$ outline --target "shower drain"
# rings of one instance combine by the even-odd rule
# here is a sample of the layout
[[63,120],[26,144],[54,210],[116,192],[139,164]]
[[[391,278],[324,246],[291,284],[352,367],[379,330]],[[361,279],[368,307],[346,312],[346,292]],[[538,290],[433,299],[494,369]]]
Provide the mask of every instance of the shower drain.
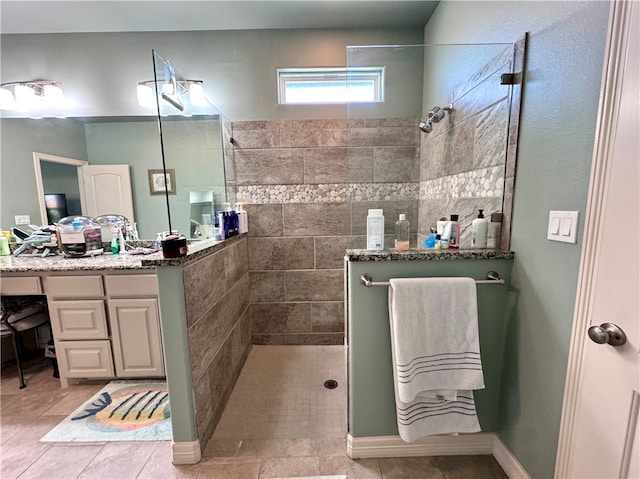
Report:
[[324,381],[324,387],[327,389],[334,389],[338,386],[338,382],[335,380],[331,379]]

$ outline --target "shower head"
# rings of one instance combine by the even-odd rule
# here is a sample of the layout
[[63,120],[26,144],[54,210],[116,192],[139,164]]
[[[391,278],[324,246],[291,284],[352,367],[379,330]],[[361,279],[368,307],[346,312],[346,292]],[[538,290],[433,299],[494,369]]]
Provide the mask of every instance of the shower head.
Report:
[[419,127],[419,129],[425,133],[430,133],[432,130],[432,125],[431,120],[426,120],[428,121],[424,121],[420,122]]
[[420,130],[426,133],[430,133],[433,127],[433,123],[437,123],[445,117],[445,111],[450,113],[453,109],[453,105],[449,104],[448,106],[443,107],[435,106],[429,111],[427,119],[424,121],[420,122],[419,127]]

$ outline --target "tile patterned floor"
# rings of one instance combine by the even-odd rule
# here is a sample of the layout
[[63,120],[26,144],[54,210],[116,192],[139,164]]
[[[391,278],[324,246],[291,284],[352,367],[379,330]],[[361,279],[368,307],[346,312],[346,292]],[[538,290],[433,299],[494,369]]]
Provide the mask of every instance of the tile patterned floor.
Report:
[[[15,367],[3,367],[0,388],[0,475],[3,479],[21,478],[72,479],[259,479],[344,474],[350,479],[503,479],[507,477],[491,456],[429,457],[349,460],[345,454],[345,350],[339,346],[254,346],[213,438],[208,445],[199,464],[188,466],[171,465],[170,441],[128,443],[124,442],[90,443],[39,443],[41,437],[102,387],[107,382],[96,382],[60,389],[58,380],[52,378],[50,363],[37,360],[30,362],[26,374],[28,388],[19,391]],[[336,379],[340,385],[335,390],[327,390],[321,384],[327,379]]]

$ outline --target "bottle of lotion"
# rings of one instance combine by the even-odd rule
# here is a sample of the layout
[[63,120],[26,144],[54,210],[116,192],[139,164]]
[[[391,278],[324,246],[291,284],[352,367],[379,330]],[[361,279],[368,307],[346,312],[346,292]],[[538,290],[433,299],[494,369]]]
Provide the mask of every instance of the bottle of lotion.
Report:
[[479,209],[478,216],[472,222],[472,248],[487,248],[488,222],[483,213],[483,209]]

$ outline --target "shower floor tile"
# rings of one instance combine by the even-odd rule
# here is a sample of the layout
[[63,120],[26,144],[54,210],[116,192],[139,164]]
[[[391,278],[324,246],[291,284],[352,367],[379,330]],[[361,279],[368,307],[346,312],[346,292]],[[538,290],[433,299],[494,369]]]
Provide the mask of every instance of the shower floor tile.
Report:
[[[346,378],[345,351],[343,346],[264,346],[254,345],[232,393],[212,439],[222,440],[322,438],[344,438],[346,434]],[[324,382],[330,378],[339,382],[336,389],[325,389]]]

